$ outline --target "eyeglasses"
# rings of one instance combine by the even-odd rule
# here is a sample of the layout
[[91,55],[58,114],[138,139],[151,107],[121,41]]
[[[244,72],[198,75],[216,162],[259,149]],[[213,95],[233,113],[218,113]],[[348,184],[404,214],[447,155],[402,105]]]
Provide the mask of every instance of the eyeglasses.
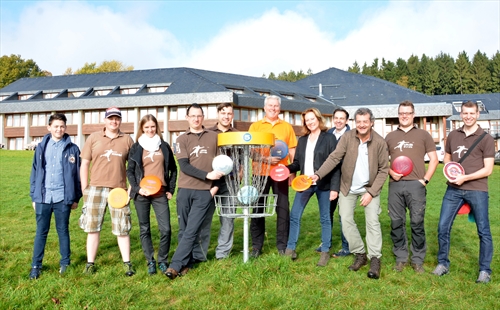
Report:
[[403,116],[409,116],[415,113],[413,112],[398,112],[398,115]]
[[202,118],[205,116],[203,115],[188,115],[188,117],[193,119],[196,118]]

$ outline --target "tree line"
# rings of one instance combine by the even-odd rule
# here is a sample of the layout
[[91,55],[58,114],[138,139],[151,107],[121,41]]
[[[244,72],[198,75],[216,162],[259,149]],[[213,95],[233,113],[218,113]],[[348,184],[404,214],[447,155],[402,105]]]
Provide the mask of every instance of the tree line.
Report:
[[433,58],[423,54],[420,58],[416,55],[412,55],[406,60],[399,58],[394,62],[381,59],[375,58],[369,67],[365,62],[361,68],[356,61],[347,71],[376,77],[408,88],[429,95],[467,94],[490,93],[495,93],[500,92],[500,52],[498,51],[490,58],[484,53],[478,50],[474,55],[471,62],[465,51],[459,53],[456,59],[448,54],[442,52]]

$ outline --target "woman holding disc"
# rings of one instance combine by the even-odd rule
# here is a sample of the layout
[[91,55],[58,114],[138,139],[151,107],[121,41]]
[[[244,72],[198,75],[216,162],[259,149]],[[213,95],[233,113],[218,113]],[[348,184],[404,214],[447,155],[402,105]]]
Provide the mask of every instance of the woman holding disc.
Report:
[[[162,139],[157,120],[152,114],[143,116],[140,122],[137,141],[130,149],[127,176],[130,184],[129,195],[134,202],[139,222],[141,245],[148,264],[148,272],[151,276],[156,273],[156,263],[151,236],[150,223],[150,211],[152,205],[156,216],[160,233],[160,242],[158,250],[158,266],[163,273],[168,269],[167,260],[170,248],[171,236],[170,213],[168,201],[172,198],[176,185],[177,168],[171,147]],[[160,181],[161,185],[155,184],[156,180]],[[159,191],[155,192],[158,187]]]
[[[302,215],[307,204],[312,195],[316,194],[318,200],[321,228],[321,234],[322,242],[320,259],[317,265],[322,267],[326,266],[329,259],[329,251],[331,244],[332,229],[330,221],[330,201],[337,198],[340,187],[340,169],[334,169],[329,175],[315,183],[305,190],[296,193],[290,216],[290,226],[289,237],[286,250],[285,255],[290,256],[293,260],[297,258],[296,247],[300,231],[300,224]],[[327,133],[323,118],[320,112],[315,108],[309,108],[302,113],[302,119],[304,135],[299,138],[295,156],[292,164],[287,166],[292,173],[300,170],[302,175],[311,175],[320,168],[323,163],[328,158],[329,154],[335,150],[337,143],[335,136]]]

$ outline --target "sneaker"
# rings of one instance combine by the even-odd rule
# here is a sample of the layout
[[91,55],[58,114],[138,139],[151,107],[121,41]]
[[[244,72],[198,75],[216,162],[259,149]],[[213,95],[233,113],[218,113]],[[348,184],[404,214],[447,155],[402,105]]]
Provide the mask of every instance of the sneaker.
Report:
[[321,252],[321,254],[319,262],[318,261],[317,266],[321,267],[325,267],[327,264],[330,258],[330,256],[328,252]]
[[168,264],[164,262],[160,262],[158,265],[158,268],[162,271],[160,272],[165,273],[168,267]]
[[287,248],[285,251],[284,255],[289,257],[293,260],[297,259],[297,254],[295,250],[290,250],[292,249]]
[[345,257],[351,254],[349,250],[343,249],[342,249],[337,252],[338,253],[333,253],[332,256],[334,258]]
[[131,262],[124,262],[125,273],[126,276],[131,276],[135,275],[135,270],[134,270]]
[[402,272],[405,267],[407,266],[407,262],[397,262],[393,268],[393,270],[398,272]]
[[380,259],[376,257],[372,257],[371,260],[370,264],[370,268],[367,274],[368,277],[372,279],[379,279],[380,275],[381,267],[381,261]]
[[261,250],[253,248],[250,254],[250,256],[254,258],[258,258],[262,253]]
[[412,263],[411,265],[415,272],[421,274],[425,273],[425,270],[422,264]]
[[153,275],[157,273],[156,264],[156,262],[154,261],[150,261],[147,266],[148,266],[148,273],[149,275]]
[[349,270],[354,271],[358,271],[362,266],[367,265],[367,257],[366,253],[358,254],[359,253],[355,254],[355,258],[353,263],[350,267],[349,265]]
[[62,274],[60,275],[64,274],[69,266],[70,265],[63,265],[61,266],[60,267],[59,273]]
[[95,272],[95,267],[94,263],[87,263],[85,267],[84,272],[86,274],[94,274]]
[[488,272],[484,271],[480,271],[478,278],[476,281],[476,283],[486,283],[490,282],[491,278],[491,276]]
[[443,265],[442,264],[438,264],[433,272],[433,274],[438,276],[442,276],[448,273],[449,272],[448,268],[447,268]]
[[29,279],[32,280],[38,279],[41,273],[41,267],[32,267],[29,275]]

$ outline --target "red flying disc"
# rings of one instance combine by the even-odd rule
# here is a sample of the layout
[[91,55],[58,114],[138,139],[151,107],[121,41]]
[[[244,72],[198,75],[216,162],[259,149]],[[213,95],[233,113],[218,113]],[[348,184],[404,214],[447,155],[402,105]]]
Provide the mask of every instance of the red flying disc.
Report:
[[293,179],[291,186],[295,191],[304,191],[308,189],[312,184],[312,179],[306,175],[300,175]]
[[284,165],[281,164],[276,166],[271,169],[270,174],[271,179],[278,182],[286,180],[289,177],[290,173],[289,169]]
[[409,175],[411,173],[413,169],[413,163],[411,159],[409,157],[405,156],[399,156],[392,160],[392,162],[391,169],[397,173],[402,175],[405,176]]
[[464,214],[469,214],[471,209],[470,205],[469,204],[465,202],[461,207],[458,212],[459,215]]
[[445,177],[450,181],[451,181],[455,180],[458,175],[466,174],[464,169],[459,163],[455,162],[448,162],[443,168],[443,172]]
[[147,191],[148,195],[153,195],[157,193],[160,190],[161,186],[161,181],[158,177],[153,175],[149,175],[144,177],[139,184],[141,188],[142,189]]
[[128,200],[128,195],[127,191],[122,188],[114,188],[109,192],[108,197],[108,203],[110,207],[117,208],[117,209],[122,208],[127,204]]

